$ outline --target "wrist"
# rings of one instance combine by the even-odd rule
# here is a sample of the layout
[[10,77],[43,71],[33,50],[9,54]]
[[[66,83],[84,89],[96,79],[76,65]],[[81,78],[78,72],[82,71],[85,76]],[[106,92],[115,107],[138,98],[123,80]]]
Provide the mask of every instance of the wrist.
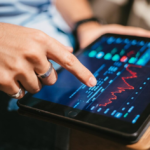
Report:
[[78,38],[83,35],[90,31],[91,30],[98,28],[101,26],[100,23],[93,21],[89,22],[83,24],[79,26],[77,30],[77,34]]
[[98,19],[94,17],[89,17],[91,18],[84,19],[79,21],[75,23],[73,33],[74,37],[75,35],[76,43],[76,49],[79,49],[81,39],[88,33],[90,33],[91,30],[96,29],[100,27],[99,21]]
[[77,30],[77,37],[79,45],[80,48],[84,48],[99,36],[99,30],[100,30],[102,25],[97,22],[89,22],[87,23],[86,23],[80,26]]

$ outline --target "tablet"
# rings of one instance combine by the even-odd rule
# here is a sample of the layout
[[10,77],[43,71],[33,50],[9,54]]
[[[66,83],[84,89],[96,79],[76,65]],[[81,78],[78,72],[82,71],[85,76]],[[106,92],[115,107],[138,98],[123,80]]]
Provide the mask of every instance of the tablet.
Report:
[[78,53],[77,56],[81,63],[87,67],[94,75],[97,79],[97,85],[93,87],[88,87],[82,83],[73,75],[65,69],[61,69],[58,73],[58,81],[52,86],[44,86],[41,91],[34,95],[28,94],[22,99],[18,101],[18,105],[23,108],[47,115],[52,115],[89,127],[114,134],[127,139],[132,142],[138,141],[141,136],[149,125],[150,103],[150,39],[141,37],[123,35],[109,34],[105,34],[99,38],[86,48]]

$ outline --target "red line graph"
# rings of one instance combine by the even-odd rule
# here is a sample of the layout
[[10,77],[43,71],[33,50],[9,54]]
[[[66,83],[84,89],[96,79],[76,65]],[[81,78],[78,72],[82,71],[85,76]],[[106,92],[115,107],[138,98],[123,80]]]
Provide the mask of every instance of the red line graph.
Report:
[[114,94],[119,93],[121,93],[126,90],[128,89],[129,90],[133,90],[134,88],[134,86],[130,85],[126,80],[134,78],[137,78],[137,73],[132,71],[131,69],[130,71],[130,67],[135,67],[140,68],[143,66],[138,66],[129,64],[126,69],[126,71],[128,71],[131,75],[132,76],[124,77],[121,78],[123,82],[128,86],[126,87],[117,87],[117,91],[113,92],[111,92],[111,94],[113,97],[108,100],[109,101],[104,104],[99,104],[99,106],[107,106],[107,105],[112,103],[112,100],[117,100],[117,96]]

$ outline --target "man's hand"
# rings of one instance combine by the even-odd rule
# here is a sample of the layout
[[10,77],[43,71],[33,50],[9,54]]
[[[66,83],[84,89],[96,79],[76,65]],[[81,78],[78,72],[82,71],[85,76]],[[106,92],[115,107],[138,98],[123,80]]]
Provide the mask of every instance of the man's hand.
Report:
[[0,23],[0,76],[1,74],[0,83],[0,90],[1,90],[10,95],[17,94],[20,88],[23,90],[23,94],[18,98],[22,98],[24,95],[24,89],[31,93],[35,93],[40,91],[42,84],[52,85],[56,82],[57,78],[57,72],[53,69],[49,77],[39,80],[36,74],[44,74],[48,70],[50,65],[47,59],[51,59],[58,63],[72,73],[82,82],[88,86],[96,86],[96,79],[88,69],[84,67],[72,53],[69,53],[73,50],[64,46],[54,39],[50,37],[44,33],[38,30],[27,28],[9,24]]
[[86,23],[80,26],[78,30],[78,35],[80,46],[80,48],[84,48],[90,44],[92,42],[102,35],[106,33],[122,34],[125,35],[131,35],[145,37],[149,37],[150,39],[150,31],[145,30],[140,28],[125,26],[118,25],[114,24],[110,25],[101,25],[96,22],[88,22],[90,23]]
[[[87,22],[89,23],[85,23],[79,26],[78,31],[78,36],[80,44],[80,47],[83,48],[90,44],[93,41],[99,37],[103,34],[108,33],[113,33],[120,34],[133,35],[137,36],[150,37],[150,31],[147,31],[143,29],[132,27],[127,27],[119,25],[114,25],[116,24],[110,25],[100,25],[99,23],[95,22]],[[57,0],[53,1],[55,2],[57,8],[65,20],[72,29],[74,28],[74,24],[79,21],[83,19],[85,19],[93,17],[94,15],[90,7],[88,0]]]

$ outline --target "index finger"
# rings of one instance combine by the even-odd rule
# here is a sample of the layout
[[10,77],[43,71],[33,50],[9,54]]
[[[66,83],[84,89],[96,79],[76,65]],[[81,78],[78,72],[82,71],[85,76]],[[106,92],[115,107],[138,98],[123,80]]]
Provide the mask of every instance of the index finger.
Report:
[[66,50],[65,46],[64,46],[54,39],[52,38],[49,39],[51,40],[50,43],[48,45],[47,52],[47,56],[50,60],[51,59],[56,62],[69,71],[76,76],[79,80],[85,84],[90,87],[95,86],[97,83],[97,81],[93,74],[83,65],[80,62],[74,55]]

